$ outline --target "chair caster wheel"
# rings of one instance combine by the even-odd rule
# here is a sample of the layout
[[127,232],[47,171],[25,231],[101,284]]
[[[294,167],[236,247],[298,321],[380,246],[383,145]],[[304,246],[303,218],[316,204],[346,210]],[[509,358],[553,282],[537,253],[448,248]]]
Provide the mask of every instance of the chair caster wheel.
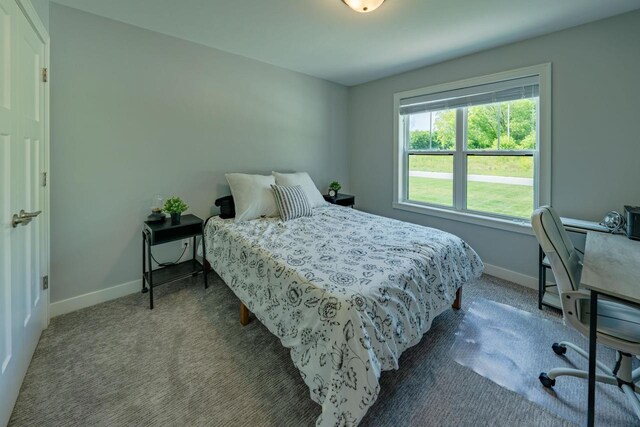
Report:
[[554,343],[552,346],[553,351],[558,355],[563,355],[565,354],[567,350],[566,347],[557,343]]
[[556,385],[554,384],[556,383],[555,379],[553,379],[549,378],[547,374],[543,372],[539,375],[539,379],[542,385],[546,388],[551,388]]

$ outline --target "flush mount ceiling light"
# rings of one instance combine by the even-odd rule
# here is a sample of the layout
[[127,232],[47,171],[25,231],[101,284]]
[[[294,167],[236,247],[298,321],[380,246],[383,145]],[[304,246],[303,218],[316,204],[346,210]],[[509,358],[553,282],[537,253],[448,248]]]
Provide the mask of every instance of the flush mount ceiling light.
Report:
[[341,0],[348,6],[355,11],[362,13],[367,13],[372,11],[378,8],[386,0]]

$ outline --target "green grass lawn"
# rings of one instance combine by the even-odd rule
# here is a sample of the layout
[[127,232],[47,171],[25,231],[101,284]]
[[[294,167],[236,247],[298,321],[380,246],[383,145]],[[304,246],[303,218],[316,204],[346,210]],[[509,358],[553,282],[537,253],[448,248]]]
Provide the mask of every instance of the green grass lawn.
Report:
[[[492,183],[476,182],[468,182],[467,195],[467,209],[529,219],[533,208],[533,187],[528,186]],[[410,200],[449,206],[453,206],[453,184],[451,180],[415,177],[409,177],[409,196]]]

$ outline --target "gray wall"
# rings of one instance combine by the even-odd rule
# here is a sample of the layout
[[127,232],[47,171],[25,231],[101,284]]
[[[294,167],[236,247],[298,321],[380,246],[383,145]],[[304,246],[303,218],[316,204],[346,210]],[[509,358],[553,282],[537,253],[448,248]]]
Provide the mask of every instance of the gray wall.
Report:
[[[272,170],[307,170],[322,190],[333,178],[344,182],[345,191],[356,194],[359,209],[451,231],[469,241],[487,263],[535,277],[537,250],[534,237],[392,209],[392,99],[395,92],[547,62],[553,62],[552,202],[562,215],[598,221],[608,209],[621,209],[624,203],[640,204],[640,139],[637,129],[638,70],[640,65],[640,12],[635,12],[406,73],[348,89],[335,84],[54,4],[50,8],[52,78],[51,91],[52,303],[140,278],[141,220],[147,215],[153,194],[181,195],[191,207],[190,211],[204,218],[211,213],[213,199],[229,193],[223,173],[234,171],[268,173]],[[159,249],[158,255],[167,260],[177,254],[177,246]],[[45,21],[43,7],[35,6]]]
[[485,262],[529,276],[536,276],[537,249],[535,237],[392,209],[393,93],[548,62],[552,63],[552,202],[562,216],[592,220],[600,220],[608,210],[621,210],[624,204],[640,204],[640,141],[638,100],[640,96],[640,12],[633,12],[609,19],[494,49],[351,88],[349,98],[350,183],[360,208],[374,213],[443,229],[461,236],[475,248]]
[[[333,178],[342,181],[348,190],[347,151],[346,146],[348,89],[342,86],[54,4],[50,8],[52,78],[51,83],[51,251],[52,303],[57,301],[139,279],[141,267],[141,221],[147,216],[153,194],[180,195],[190,206],[189,211],[205,218],[210,214],[214,199],[230,193],[223,174],[227,172],[270,173],[271,169],[284,171],[307,170],[323,191]],[[167,260],[179,253],[175,246],[162,254]]]
[[49,30],[49,0],[31,0],[31,2],[43,23],[46,29]]

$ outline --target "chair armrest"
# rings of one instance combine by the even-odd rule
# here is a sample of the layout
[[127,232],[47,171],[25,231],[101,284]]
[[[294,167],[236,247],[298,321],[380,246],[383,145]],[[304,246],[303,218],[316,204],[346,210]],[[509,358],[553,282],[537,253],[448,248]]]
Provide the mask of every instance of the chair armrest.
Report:
[[[579,301],[584,300],[590,301],[590,291],[583,289],[578,289],[580,290],[563,292],[560,295],[561,304],[563,312],[564,317],[576,315],[580,313]],[[579,321],[579,315],[577,318]]]

